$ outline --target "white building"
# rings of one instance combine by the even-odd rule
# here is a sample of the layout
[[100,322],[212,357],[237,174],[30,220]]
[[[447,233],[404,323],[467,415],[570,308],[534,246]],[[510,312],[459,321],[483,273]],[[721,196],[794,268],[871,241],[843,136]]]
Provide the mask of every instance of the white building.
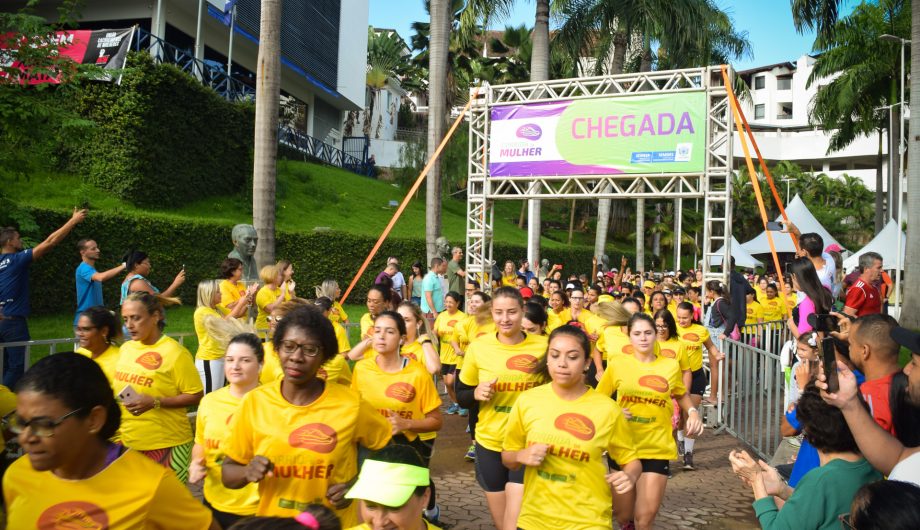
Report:
[[[810,87],[806,86],[815,62],[815,57],[804,55],[796,61],[768,65],[738,72],[751,89],[751,99],[741,101],[742,109],[753,131],[758,146],[769,167],[782,160],[793,162],[805,169],[835,177],[844,173],[861,178],[868,188],[874,191],[876,187],[876,167],[879,144],[878,136],[860,137],[843,150],[827,153],[831,134],[809,123],[808,112],[819,87],[830,81],[820,80]],[[735,168],[745,165],[744,155],[737,133],[734,143]],[[883,140],[882,150],[885,161],[883,168],[883,177],[887,182],[888,140],[886,136]]]

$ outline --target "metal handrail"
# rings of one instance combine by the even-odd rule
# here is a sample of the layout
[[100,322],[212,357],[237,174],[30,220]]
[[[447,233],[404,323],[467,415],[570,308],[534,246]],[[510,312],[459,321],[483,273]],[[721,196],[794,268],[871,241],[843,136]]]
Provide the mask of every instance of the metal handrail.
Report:
[[367,176],[373,176],[373,167],[365,161],[347,153],[340,149],[290,127],[280,126],[278,137],[279,144],[292,149],[304,155],[347,170],[360,175]]

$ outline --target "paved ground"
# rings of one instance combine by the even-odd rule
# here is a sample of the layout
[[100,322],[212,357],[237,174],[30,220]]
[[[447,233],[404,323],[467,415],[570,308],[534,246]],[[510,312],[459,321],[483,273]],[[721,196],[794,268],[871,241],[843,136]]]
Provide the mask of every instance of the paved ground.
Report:
[[[727,458],[728,452],[742,445],[729,434],[714,434],[707,431],[696,445],[694,457],[697,470],[691,472],[675,471],[673,478],[669,481],[665,499],[655,526],[662,529],[677,529],[708,528],[720,530],[743,530],[759,528],[751,506],[751,493],[731,471]],[[441,507],[441,520],[453,530],[484,530],[494,528],[484,497],[474,477],[473,464],[463,460],[470,439],[465,432],[465,419],[457,416],[446,416],[444,428],[439,435],[432,461],[432,471],[436,482],[438,502]]]

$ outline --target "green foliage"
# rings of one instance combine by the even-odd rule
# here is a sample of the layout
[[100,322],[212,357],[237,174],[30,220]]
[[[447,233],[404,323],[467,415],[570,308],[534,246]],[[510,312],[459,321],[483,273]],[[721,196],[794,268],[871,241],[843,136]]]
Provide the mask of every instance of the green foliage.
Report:
[[155,65],[147,54],[129,54],[128,67],[120,84],[102,83],[90,85],[79,93],[76,103],[81,114],[96,123],[97,127],[88,139],[72,149],[71,154],[75,165],[90,183],[132,203],[143,205],[179,205],[198,198],[241,191],[246,188],[252,166],[252,133],[255,119],[250,105],[226,102],[213,91],[172,65]]
[[[80,260],[73,244],[81,238],[90,237],[97,241],[103,253],[97,268],[109,268],[120,262],[122,253],[131,247],[142,250],[150,255],[153,266],[150,278],[154,285],[165,289],[182,266],[186,266],[187,280],[177,294],[188,304],[194,304],[197,282],[217,277],[220,263],[232,248],[230,241],[231,223],[189,220],[174,220],[137,213],[130,215],[94,211],[77,227],[69,238],[31,267],[31,296],[33,312],[59,315],[75,308],[74,270]],[[332,231],[293,232],[281,231],[276,234],[276,255],[293,261],[300,295],[311,296],[313,286],[328,278],[336,278],[344,290],[375,241],[376,237]],[[362,301],[375,276],[384,268],[387,255],[399,256],[405,264],[425,259],[425,239],[390,238],[383,245],[349,298],[353,302]],[[568,270],[591,271],[591,249],[575,252],[562,249],[545,249],[543,255],[555,263],[564,263]],[[37,222],[39,234],[47,234],[61,226],[69,217],[69,212],[33,208],[28,210]],[[527,253],[524,246],[494,243],[495,260],[520,259]],[[108,306],[115,308],[122,276],[104,284],[104,297]]]

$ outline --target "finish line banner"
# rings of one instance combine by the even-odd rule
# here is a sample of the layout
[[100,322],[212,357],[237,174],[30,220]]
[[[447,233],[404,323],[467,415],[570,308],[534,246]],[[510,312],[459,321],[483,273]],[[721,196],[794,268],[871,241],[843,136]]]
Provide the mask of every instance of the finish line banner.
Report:
[[493,107],[491,111],[489,163],[490,176],[602,175],[640,173],[691,173],[704,171],[706,150],[706,92],[657,94]]

